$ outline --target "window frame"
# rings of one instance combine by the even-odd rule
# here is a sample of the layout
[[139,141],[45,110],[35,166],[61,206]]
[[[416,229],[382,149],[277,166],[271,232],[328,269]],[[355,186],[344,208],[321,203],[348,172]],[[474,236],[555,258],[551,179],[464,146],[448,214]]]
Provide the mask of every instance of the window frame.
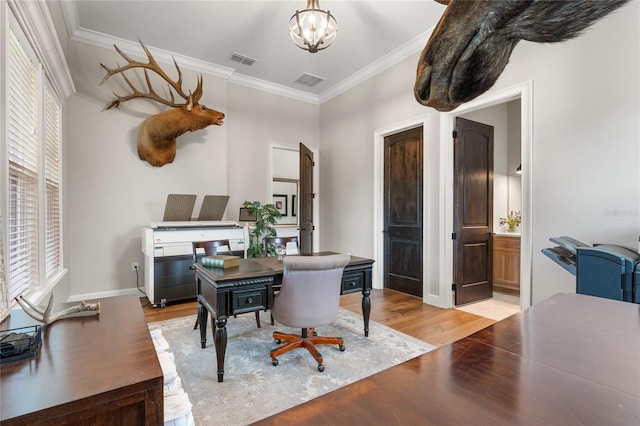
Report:
[[[15,304],[9,295],[9,278],[11,266],[11,257],[9,251],[9,226],[10,218],[9,191],[8,90],[9,48],[11,29],[32,62],[37,65],[36,133],[38,162],[37,173],[38,182],[37,211],[37,278],[35,283],[30,284],[23,295],[33,303],[38,303],[57,285],[67,272],[64,262],[64,186],[63,175],[64,115],[63,100],[74,93],[75,89],[59,42],[55,36],[56,32],[46,2],[24,2],[17,0],[7,0],[0,5],[0,19],[2,23],[3,41],[0,45],[0,68],[4,77],[0,81],[0,105],[3,112],[0,116],[0,163],[3,171],[0,175],[0,184],[4,188],[0,200],[0,303],[0,322]],[[50,228],[51,218],[55,219],[53,235]],[[58,184],[51,193],[51,179]],[[53,259],[50,249],[47,253],[47,247],[53,247]]]

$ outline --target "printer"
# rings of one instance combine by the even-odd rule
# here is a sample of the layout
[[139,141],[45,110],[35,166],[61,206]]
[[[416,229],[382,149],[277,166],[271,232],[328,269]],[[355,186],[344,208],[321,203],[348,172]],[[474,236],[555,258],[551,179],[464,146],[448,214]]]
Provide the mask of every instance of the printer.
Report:
[[542,253],[576,277],[576,293],[635,303],[640,303],[640,253],[627,247],[607,244],[595,244],[591,246],[567,236],[550,238],[557,246],[543,249]]
[[[144,255],[144,287],[146,295],[152,305],[164,307],[167,302],[190,299],[195,299],[196,295],[195,275],[193,269],[193,242],[224,239],[230,242],[230,254],[245,258],[249,240],[248,228],[234,221],[221,220],[229,198],[228,196],[206,195],[197,218],[190,219],[195,203],[196,195],[186,194],[168,194],[163,222],[152,222],[150,226],[142,228],[142,251]],[[204,255],[198,251],[197,256]]]

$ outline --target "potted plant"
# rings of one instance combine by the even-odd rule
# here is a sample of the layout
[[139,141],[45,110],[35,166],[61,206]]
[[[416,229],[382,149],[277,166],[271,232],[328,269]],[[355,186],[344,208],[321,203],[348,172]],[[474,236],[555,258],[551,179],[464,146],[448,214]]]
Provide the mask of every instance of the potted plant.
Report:
[[266,204],[262,205],[259,201],[245,201],[242,206],[248,209],[249,214],[255,217],[255,223],[249,234],[250,243],[247,252],[247,258],[266,256],[263,240],[266,237],[273,237],[277,236],[274,226],[281,215],[274,204]]

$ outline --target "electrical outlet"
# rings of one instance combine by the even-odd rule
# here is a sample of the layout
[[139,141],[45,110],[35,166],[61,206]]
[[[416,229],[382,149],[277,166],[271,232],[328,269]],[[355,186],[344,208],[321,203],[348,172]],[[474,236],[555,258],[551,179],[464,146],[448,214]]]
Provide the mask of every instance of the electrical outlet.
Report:
[[132,271],[135,272],[138,270],[138,262],[132,262]]

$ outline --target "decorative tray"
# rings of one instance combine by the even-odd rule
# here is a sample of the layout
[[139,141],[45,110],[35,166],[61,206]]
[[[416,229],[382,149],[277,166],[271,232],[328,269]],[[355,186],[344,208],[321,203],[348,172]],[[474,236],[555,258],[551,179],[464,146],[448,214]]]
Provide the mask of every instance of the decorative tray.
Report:
[[40,348],[42,340],[41,335],[41,325],[35,325],[24,327],[0,331],[0,364],[35,356]]

